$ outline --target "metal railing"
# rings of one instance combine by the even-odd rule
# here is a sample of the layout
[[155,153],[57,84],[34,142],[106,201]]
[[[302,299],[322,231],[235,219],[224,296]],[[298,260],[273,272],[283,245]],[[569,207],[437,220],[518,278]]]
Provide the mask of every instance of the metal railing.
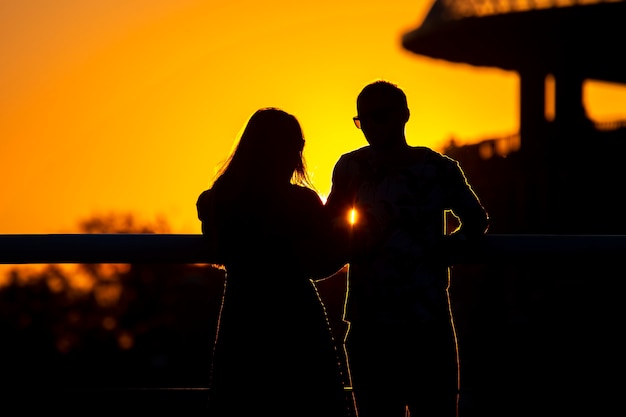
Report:
[[[0,264],[96,263],[188,263],[195,264],[212,263],[211,257],[201,235],[197,234],[9,234],[0,236]],[[449,264],[495,262],[529,259],[568,257],[596,257],[611,258],[626,255],[626,235],[537,235],[487,234],[480,240],[469,245],[452,248],[448,258]]]
[[[504,320],[505,311],[494,310],[491,317],[493,323],[483,324],[491,333],[478,336],[481,346],[507,346],[495,359],[490,359],[493,351],[486,356],[475,351],[480,356],[474,363],[489,362],[487,377],[472,377],[488,388],[478,386],[474,395],[488,394],[489,407],[479,403],[478,411],[507,408],[505,415],[522,415],[514,413],[522,397],[529,408],[546,400],[541,389],[536,389],[537,381],[533,379],[524,380],[517,377],[515,372],[528,373],[522,369],[537,358],[544,360],[543,365],[554,367],[553,359],[546,360],[541,351],[563,335],[591,333],[590,340],[603,348],[604,362],[612,364],[607,358],[620,355],[613,346],[612,333],[604,328],[614,328],[613,320],[603,327],[598,327],[598,318],[615,316],[602,312],[617,304],[611,301],[616,292],[610,292],[610,297],[601,299],[593,305],[598,311],[591,324],[579,320],[583,316],[578,312],[565,326],[560,313],[552,318],[542,316],[528,323]],[[191,234],[15,234],[0,236],[0,264],[11,264],[168,263],[211,264],[211,257],[201,235]],[[19,407],[26,415],[53,410],[64,410],[65,415],[83,415],[88,411],[112,413],[116,415],[146,415],[154,413],[185,416],[205,415],[207,388],[134,388],[102,391],[96,387],[66,390],[47,387],[43,390],[20,389],[11,391],[10,381],[2,381],[10,386],[1,396],[0,415],[10,406]],[[522,269],[530,263],[543,262],[576,261],[576,265],[587,259],[613,265],[626,255],[626,235],[533,235],[487,234],[479,241],[451,248],[447,262],[452,264],[471,264],[512,265],[513,270]],[[514,370],[509,369],[508,382],[517,381],[515,387],[501,390],[498,395],[493,395],[489,375],[498,375],[500,361],[509,357],[517,357],[521,364]],[[587,386],[572,393],[571,386],[559,394],[578,398],[584,395],[604,401],[608,398],[622,398],[598,392],[588,393],[593,387]],[[544,289],[542,279],[534,274],[521,276],[522,280],[532,281],[528,285]],[[557,313],[578,304],[577,300],[568,301],[561,299]],[[594,282],[599,277],[594,275],[584,288],[602,288],[602,281]],[[501,286],[510,271],[505,267],[505,273],[497,276],[492,283]],[[577,371],[593,369],[594,362],[582,368],[576,353]],[[486,300],[497,300],[503,298],[501,293]],[[598,366],[602,369],[614,369],[607,366]],[[557,329],[561,329],[553,336],[549,336]],[[549,347],[549,353],[558,347]],[[594,410],[599,401],[593,401]],[[534,366],[533,370],[545,368]],[[520,391],[516,397],[511,393]],[[584,304],[589,309],[589,301]]]

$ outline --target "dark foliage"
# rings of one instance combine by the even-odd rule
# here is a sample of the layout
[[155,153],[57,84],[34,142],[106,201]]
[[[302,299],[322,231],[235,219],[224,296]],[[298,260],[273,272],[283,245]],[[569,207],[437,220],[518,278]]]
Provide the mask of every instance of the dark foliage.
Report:
[[[129,269],[118,276],[99,278],[92,291],[80,292],[71,289],[63,270],[51,265],[24,283],[16,269],[10,283],[0,289],[0,331],[4,341],[0,346],[0,371],[4,383],[14,387],[100,387],[105,388],[128,387],[164,387],[207,386],[208,365],[225,272],[209,266],[195,265],[131,265]],[[98,294],[108,291],[116,295],[110,301]],[[49,284],[51,280],[63,281],[61,288]]]

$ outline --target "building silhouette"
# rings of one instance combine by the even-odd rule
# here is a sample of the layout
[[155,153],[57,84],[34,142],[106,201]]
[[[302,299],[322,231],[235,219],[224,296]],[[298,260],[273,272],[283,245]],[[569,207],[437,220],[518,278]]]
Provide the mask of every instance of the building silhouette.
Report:
[[[493,220],[489,233],[536,234],[626,234],[626,203],[621,190],[626,178],[622,160],[626,152],[626,121],[598,124],[589,119],[583,101],[583,86],[588,79],[626,85],[626,61],[621,53],[626,35],[626,1],[436,0],[420,26],[402,35],[402,46],[413,53],[447,61],[515,71],[520,79],[520,130],[507,137],[489,139],[472,145],[458,146],[452,141],[443,152],[458,160]],[[618,336],[623,325],[622,296],[615,289],[625,275],[619,259],[613,261],[576,257],[567,261],[546,259],[477,266],[455,266],[452,271],[452,296],[458,324],[462,372],[461,416],[558,416],[607,414],[621,406],[621,376],[625,370]],[[546,85],[554,85],[554,111],[546,110]]]
[[[515,71],[520,77],[520,131],[507,138],[497,138],[467,147],[448,146],[444,152],[460,160],[494,219],[491,231],[495,233],[618,234],[626,233],[626,223],[618,221],[626,206],[619,190],[626,173],[621,167],[626,144],[626,120],[598,125],[589,120],[583,102],[583,85],[586,79],[626,84],[626,62],[621,53],[626,35],[626,2],[593,0],[560,2],[511,0],[507,2],[494,0],[437,0],[421,25],[403,36],[403,47],[414,53],[448,61]],[[545,95],[547,77],[554,80],[554,116],[551,120],[546,117]]]

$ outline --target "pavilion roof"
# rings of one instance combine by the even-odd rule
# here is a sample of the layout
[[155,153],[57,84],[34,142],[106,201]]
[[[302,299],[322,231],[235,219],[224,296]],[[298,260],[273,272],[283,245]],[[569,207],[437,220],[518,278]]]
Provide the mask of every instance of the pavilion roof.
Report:
[[431,9],[419,27],[404,34],[402,38],[402,46],[413,53],[447,61],[519,71],[527,69],[553,73],[557,71],[576,71],[584,78],[621,83],[626,83],[626,62],[624,55],[626,39],[626,1],[572,0],[435,0]]

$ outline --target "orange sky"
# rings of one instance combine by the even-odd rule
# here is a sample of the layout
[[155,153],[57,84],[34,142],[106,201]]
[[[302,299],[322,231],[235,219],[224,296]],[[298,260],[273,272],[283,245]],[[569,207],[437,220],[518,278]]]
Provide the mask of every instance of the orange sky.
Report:
[[[362,134],[352,125],[356,96],[363,86],[377,77],[397,82],[407,93],[412,116],[407,126],[408,143],[440,149],[452,136],[465,143],[518,131],[518,79],[515,73],[436,61],[404,51],[400,45],[401,34],[418,26],[431,4],[430,0],[295,2],[291,0],[239,1],[161,0],[0,0],[0,233],[76,233],[78,221],[100,214],[133,212],[140,219],[165,218],[173,233],[200,233],[194,205],[199,192],[208,187],[217,164],[226,157],[246,119],[259,107],[278,106],[296,115],[302,123],[307,141],[305,154],[315,185],[323,196],[329,192],[332,167],[340,154],[365,144]],[[585,98],[590,116],[599,120],[626,119],[626,87],[603,84],[585,88]]]

